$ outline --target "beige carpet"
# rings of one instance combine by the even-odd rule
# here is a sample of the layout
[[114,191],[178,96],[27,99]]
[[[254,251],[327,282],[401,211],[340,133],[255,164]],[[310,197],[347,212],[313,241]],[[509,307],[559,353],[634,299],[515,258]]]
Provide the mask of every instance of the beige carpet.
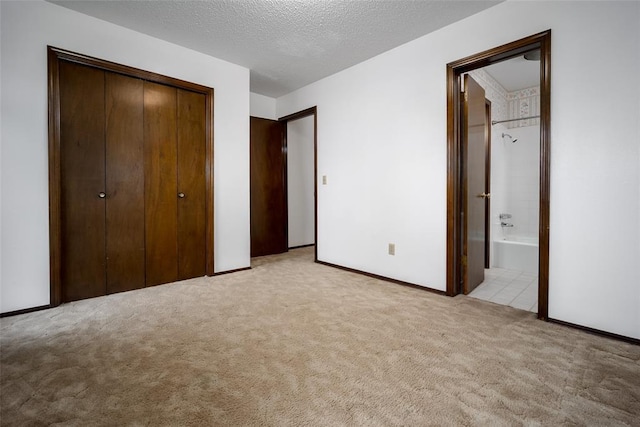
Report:
[[222,425],[307,426],[436,425],[640,425],[640,347],[592,335],[577,330],[536,320],[532,313],[464,297],[449,298],[312,263],[312,247],[254,260],[253,270],[193,280],[67,304],[58,308],[1,319],[1,425]]

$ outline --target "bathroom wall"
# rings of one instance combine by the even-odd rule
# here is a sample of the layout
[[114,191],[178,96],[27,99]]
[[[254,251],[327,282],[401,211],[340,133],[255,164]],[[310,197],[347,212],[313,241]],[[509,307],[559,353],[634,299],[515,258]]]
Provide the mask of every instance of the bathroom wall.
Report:
[[[507,93],[508,113],[508,118],[510,119],[535,116],[540,114],[540,93],[539,86],[536,86]],[[508,128],[528,127],[529,126],[539,125],[540,121],[537,119],[531,119],[515,121],[507,123]]]
[[[485,89],[485,96],[492,104],[492,120],[497,121],[540,115],[540,90],[538,85],[509,92],[484,69],[471,70],[468,74]],[[510,128],[526,127],[540,124],[539,119],[524,120],[509,122],[505,123],[506,128]]]
[[[491,176],[492,212],[492,230],[494,234],[493,240],[508,237],[537,237],[539,220],[539,163],[540,155],[539,151],[540,131],[538,125],[508,129],[504,130],[499,124],[492,128],[492,172]],[[504,221],[510,224],[514,227],[501,227],[499,216],[502,212],[511,214],[512,218]],[[514,143],[508,136],[502,137],[502,132],[507,133],[518,140]]]
[[[511,213],[507,207],[508,181],[506,163],[506,146],[503,142],[502,133],[508,130],[504,124],[497,124],[491,127],[491,162],[490,191],[491,195],[490,204],[490,221],[491,225],[490,240],[499,240],[503,239],[503,230],[501,226],[500,213]],[[492,267],[494,264],[494,244],[490,245],[490,260]]]
[[[491,157],[491,240],[502,239],[508,237],[518,237],[537,238],[539,218],[539,119],[524,120],[497,124],[491,127],[492,152]],[[539,115],[540,99],[539,86],[509,92],[484,69],[469,71],[469,75],[485,89],[485,96],[491,103],[492,121],[498,121]],[[514,227],[501,227],[500,213],[510,213],[512,218],[505,220]],[[511,138],[502,136],[503,132],[511,135],[517,142],[513,144]]]

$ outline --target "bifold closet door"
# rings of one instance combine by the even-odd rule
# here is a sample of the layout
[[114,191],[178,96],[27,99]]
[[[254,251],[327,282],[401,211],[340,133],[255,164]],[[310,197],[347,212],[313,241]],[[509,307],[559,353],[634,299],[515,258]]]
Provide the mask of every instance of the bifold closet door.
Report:
[[206,206],[205,202],[206,190],[205,174],[206,162],[206,144],[205,127],[206,119],[205,96],[194,92],[178,89],[177,94],[178,134],[178,219],[178,280],[202,276],[206,275]]
[[143,80],[112,73],[107,71],[105,76],[106,144],[106,269],[107,293],[126,291],[145,287],[144,182],[143,117]]
[[63,61],[59,68],[60,116],[61,242],[61,265],[62,301],[67,302],[106,294],[105,253],[105,201],[106,197],[105,178],[105,72],[100,70]]
[[144,287],[145,283],[143,132],[143,84],[141,80],[64,61],[60,65],[61,166],[62,266],[62,300],[66,302]]
[[144,82],[144,133],[145,167],[145,224],[146,246],[146,285],[149,286],[176,281],[178,277],[177,212],[178,193],[177,180],[177,89],[156,83]]
[[205,131],[205,95],[154,83],[144,82],[144,110],[145,182],[146,274],[146,285],[150,286],[205,275],[206,258],[205,175],[206,144]]
[[66,302],[206,275],[206,97],[201,94],[61,60],[59,67],[60,130],[61,300]]

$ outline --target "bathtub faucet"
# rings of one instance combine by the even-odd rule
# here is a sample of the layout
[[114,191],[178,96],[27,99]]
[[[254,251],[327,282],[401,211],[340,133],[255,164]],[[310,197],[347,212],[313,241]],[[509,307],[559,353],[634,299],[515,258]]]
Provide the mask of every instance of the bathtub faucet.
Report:
[[510,223],[507,223],[503,221],[502,223],[501,221],[501,226],[504,227],[513,227],[514,225]]

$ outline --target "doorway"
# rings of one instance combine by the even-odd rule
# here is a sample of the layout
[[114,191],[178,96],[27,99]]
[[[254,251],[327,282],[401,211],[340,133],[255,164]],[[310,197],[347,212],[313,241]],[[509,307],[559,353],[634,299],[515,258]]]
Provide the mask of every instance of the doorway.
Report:
[[317,108],[313,107],[275,120],[271,120],[251,117],[251,257],[275,254],[301,247],[315,246],[314,262],[317,258]]
[[285,127],[287,170],[288,239],[288,248],[293,249],[315,245],[314,159],[314,116],[307,116],[302,118],[287,121]]
[[[317,108],[315,106],[280,118],[279,120],[284,126],[284,141],[287,169],[287,177],[285,181],[287,185],[287,204],[288,208],[287,229],[287,237],[290,249],[307,246],[314,246],[314,262],[317,261],[318,249],[317,192]],[[308,159],[297,166],[306,177],[307,185],[297,189],[298,196],[294,196],[295,192],[289,190],[289,184],[300,177],[289,177],[289,173],[295,173],[293,169],[289,170],[289,162],[288,157],[290,141],[297,144],[299,139],[312,138],[311,147],[307,146],[306,150],[297,146],[294,152],[307,151],[307,155],[299,153]],[[298,200],[294,203],[304,206],[300,209],[294,206],[289,200],[290,196],[307,199],[306,202]],[[289,236],[290,227],[299,227],[306,230]],[[298,219],[288,217],[292,215],[297,215]],[[312,196],[307,192],[312,188]],[[293,159],[296,163],[299,160]],[[308,207],[311,202],[312,207]]]
[[[549,163],[550,121],[550,50],[551,32],[550,30],[447,64],[448,167],[447,192],[447,294],[453,296],[466,291],[469,287],[468,259],[472,250],[467,243],[469,236],[466,226],[469,214],[468,207],[468,184],[472,181],[468,175],[466,156],[467,156],[463,113],[466,108],[462,96],[465,83],[462,77],[468,72],[517,57],[536,50],[540,52],[540,96],[539,177],[538,276],[538,318],[547,320],[548,314],[549,213]],[[487,198],[487,193],[483,191],[478,197]],[[482,259],[484,259],[484,244],[474,246],[483,248]]]
[[538,50],[520,56],[469,72],[470,77],[485,89],[486,102],[493,105],[493,113],[486,116],[485,123],[487,169],[485,191],[491,197],[486,199],[485,250],[484,278],[471,292],[464,292],[471,297],[537,313],[538,283],[539,152],[539,91],[540,75]]
[[269,255],[286,252],[288,248],[287,241],[286,160],[282,123],[274,120],[250,117],[250,207],[251,257]]

